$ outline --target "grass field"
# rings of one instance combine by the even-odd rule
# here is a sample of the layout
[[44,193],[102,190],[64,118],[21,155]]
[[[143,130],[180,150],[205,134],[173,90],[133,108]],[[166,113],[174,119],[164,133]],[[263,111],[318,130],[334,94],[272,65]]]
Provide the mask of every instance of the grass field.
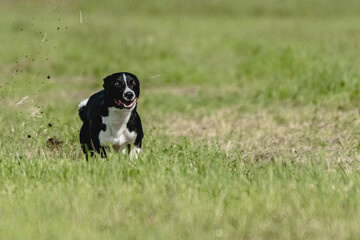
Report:
[[[356,0],[290,0],[286,1],[268,0],[217,0],[83,1],[18,1],[2,0],[0,14],[0,239],[360,239],[360,111],[360,2]],[[103,77],[118,71],[134,72],[142,82],[138,110],[142,118],[145,134],[141,156],[135,162],[114,153],[106,160],[98,158],[86,162],[77,139],[81,123],[77,113],[77,103],[102,88]]]

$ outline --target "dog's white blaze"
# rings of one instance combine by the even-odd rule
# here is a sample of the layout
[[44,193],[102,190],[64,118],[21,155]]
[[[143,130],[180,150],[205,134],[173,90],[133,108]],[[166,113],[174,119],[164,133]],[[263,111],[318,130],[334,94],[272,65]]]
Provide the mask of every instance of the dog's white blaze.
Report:
[[89,98],[82,100],[79,105],[78,108],[78,109],[82,109],[80,108],[85,107],[89,99]]
[[129,144],[133,144],[137,136],[136,132],[130,132],[126,126],[130,118],[132,110],[134,109],[135,105],[129,109],[120,109],[113,107],[109,108],[109,115],[105,117],[102,117],[102,123],[106,125],[106,131],[101,130],[99,134],[100,145],[105,147],[111,145],[113,146],[115,152],[121,151]]
[[133,93],[133,97],[134,98],[130,99],[125,98],[125,95],[124,97],[126,100],[131,101],[135,98],[135,94],[133,90],[128,87],[127,82],[126,76],[124,73],[123,76],[126,88],[125,87],[124,93],[128,92],[132,92]]

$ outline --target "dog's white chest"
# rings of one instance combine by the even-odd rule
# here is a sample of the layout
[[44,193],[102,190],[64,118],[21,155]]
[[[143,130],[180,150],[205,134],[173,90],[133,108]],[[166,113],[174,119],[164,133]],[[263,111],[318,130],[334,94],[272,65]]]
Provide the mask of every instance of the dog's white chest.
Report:
[[109,115],[105,117],[102,117],[102,123],[106,125],[106,131],[100,131],[99,135],[100,145],[106,147],[112,145],[116,152],[123,150],[128,144],[134,143],[137,135],[135,132],[130,132],[127,127],[127,124],[129,120],[132,112],[126,109],[109,108]]

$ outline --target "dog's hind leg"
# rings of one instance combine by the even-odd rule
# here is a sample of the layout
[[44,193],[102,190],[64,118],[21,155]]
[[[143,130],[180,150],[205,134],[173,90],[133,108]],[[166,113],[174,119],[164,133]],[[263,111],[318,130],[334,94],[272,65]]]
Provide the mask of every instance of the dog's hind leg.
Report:
[[89,145],[90,137],[89,139],[88,129],[88,125],[85,123],[84,123],[81,128],[80,133],[80,141],[82,149],[87,158],[88,158],[88,153],[91,149]]
[[102,158],[107,158],[106,149],[103,147],[101,147],[100,150],[100,154]]

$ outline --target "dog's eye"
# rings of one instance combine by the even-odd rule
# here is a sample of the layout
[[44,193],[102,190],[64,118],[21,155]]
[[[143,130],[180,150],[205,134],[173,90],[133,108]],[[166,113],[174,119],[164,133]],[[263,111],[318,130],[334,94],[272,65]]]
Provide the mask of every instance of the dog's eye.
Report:
[[135,86],[136,85],[136,81],[134,80],[132,80],[131,83],[131,85]]
[[116,87],[120,86],[119,85],[119,82],[115,82],[113,85]]

